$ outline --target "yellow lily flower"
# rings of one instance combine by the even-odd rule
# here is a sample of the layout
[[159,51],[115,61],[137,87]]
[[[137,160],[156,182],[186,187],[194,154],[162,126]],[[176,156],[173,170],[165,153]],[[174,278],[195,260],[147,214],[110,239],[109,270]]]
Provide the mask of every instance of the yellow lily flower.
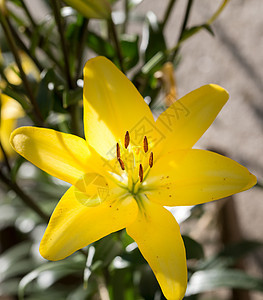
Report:
[[126,228],[127,232],[136,242],[142,254],[152,269],[167,300],[183,299],[187,283],[187,272],[185,250],[178,225],[172,214],[162,206],[193,205],[219,199],[248,189],[256,184],[256,178],[244,167],[230,159],[209,151],[192,149],[192,147],[210,125],[228,99],[228,93],[222,88],[213,84],[204,86],[188,94],[175,102],[155,121],[148,106],[131,82],[106,58],[98,57],[87,61],[84,70],[84,126],[86,140],[76,136],[47,129],[32,127],[24,127],[16,129],[11,136],[11,144],[17,152],[48,173],[72,184],[55,209],[40,245],[40,254],[50,260],[61,260],[77,250],[113,232]]
[[[24,116],[24,112],[20,104],[15,100],[4,94],[0,94],[0,101],[1,105],[0,118],[0,141],[5,151],[5,152],[9,157],[15,154],[9,142],[10,136],[13,130],[15,129],[16,125],[17,119]],[[0,148],[0,163],[3,159],[3,154]]]

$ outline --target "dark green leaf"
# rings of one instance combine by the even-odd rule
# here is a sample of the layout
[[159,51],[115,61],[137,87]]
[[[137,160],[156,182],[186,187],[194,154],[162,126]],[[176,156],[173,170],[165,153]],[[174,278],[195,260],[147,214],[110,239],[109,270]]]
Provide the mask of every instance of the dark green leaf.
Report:
[[263,292],[263,280],[260,278],[253,277],[243,272],[238,270],[228,269],[212,269],[214,270],[199,271],[193,274],[188,284],[188,287],[186,295],[192,295],[214,290],[222,287],[234,289],[233,288],[250,290],[261,291]]
[[68,108],[69,106],[77,103],[82,99],[83,95],[83,90],[82,88],[78,88],[74,90],[66,90],[66,88],[63,92],[63,106],[64,108]]
[[143,257],[137,246],[134,250],[127,252],[123,253],[121,256],[123,259],[127,261],[132,263],[133,264],[138,265],[147,264],[146,260]]
[[159,52],[165,52],[166,50],[166,44],[162,29],[162,27],[158,22],[157,18],[153,12],[149,12],[147,15],[146,22],[146,27],[145,31],[148,33],[144,34],[142,44],[147,46],[145,48],[144,58],[145,56],[144,61],[147,62],[154,56]]
[[103,55],[109,58],[113,58],[115,53],[115,51],[111,44],[110,43],[106,41],[98,35],[93,32],[89,31],[87,39],[87,43],[89,48],[93,50],[96,54],[101,55]]
[[225,249],[220,252],[215,256],[209,259],[199,263],[197,267],[198,270],[217,268],[223,268],[228,266],[232,266],[242,257],[263,246],[263,243],[256,241],[242,241],[237,243],[226,246]]
[[0,268],[1,280],[4,280],[13,276],[23,274],[28,272],[32,266],[32,260],[30,264],[29,260],[27,258],[30,253],[30,251],[32,244],[31,242],[24,242],[14,246],[3,253],[0,257]]
[[83,270],[83,269],[85,265],[84,257],[75,255],[75,256],[69,258],[62,261],[52,262],[50,262],[46,263],[29,273],[20,281],[19,286],[18,292],[19,296],[20,299],[24,299],[25,290],[28,285],[29,284],[34,280],[39,277],[42,273],[48,271],[50,275],[52,272],[52,277],[51,275],[52,280],[50,280],[49,285],[51,285],[58,280],[70,274],[78,273]]
[[123,35],[121,41],[121,48],[124,59],[124,62],[123,60],[125,70],[128,70],[135,66],[138,63],[139,59],[139,46],[138,48],[139,37],[137,36],[131,36]]
[[[53,98],[53,94],[52,90],[54,86],[54,80],[55,76],[54,71],[51,69],[42,72],[41,76],[42,78],[39,84],[38,89],[36,100],[38,104],[38,106],[41,112],[43,117],[46,118],[50,112],[53,106],[54,99]],[[51,86],[53,85],[50,89],[50,84]]]
[[187,259],[200,259],[204,257],[204,252],[201,244],[200,244],[188,236],[183,235],[182,237],[185,245],[186,251],[186,255]]
[[206,24],[201,24],[203,25],[195,26],[194,26],[190,28],[186,28],[185,31],[184,31],[182,36],[180,42],[184,41],[192,36],[198,32],[203,29],[207,30],[210,34],[214,35],[214,33],[210,25]]
[[95,243],[94,244],[96,251],[94,257],[94,262],[98,261],[102,261],[102,266],[106,266],[110,264],[115,257],[121,254],[122,250],[122,246],[120,241],[115,240],[112,235],[104,238]]
[[26,162],[25,158],[24,158],[21,156],[19,156],[15,161],[15,162],[11,171],[11,177],[13,181],[15,181],[17,173],[24,162]]

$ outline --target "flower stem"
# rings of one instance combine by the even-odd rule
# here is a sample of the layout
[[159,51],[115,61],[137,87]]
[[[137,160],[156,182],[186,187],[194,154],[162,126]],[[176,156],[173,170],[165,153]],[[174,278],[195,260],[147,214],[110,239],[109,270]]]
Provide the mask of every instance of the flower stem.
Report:
[[162,24],[162,28],[164,29],[168,21],[171,14],[173,8],[176,2],[176,0],[170,0],[170,1],[166,9],[163,20]]
[[69,112],[71,116],[71,132],[76,135],[81,136],[80,118],[81,118],[80,114],[80,110],[78,106],[78,103],[71,105],[68,108]]
[[211,25],[217,18],[221,13],[223,10],[225,6],[229,1],[230,0],[223,0],[223,1],[219,8],[218,9],[213,15],[207,22],[208,25]]
[[25,44],[24,42],[20,37],[12,25],[9,21],[7,18],[7,20],[8,24],[11,32],[14,38],[14,40],[16,40],[18,46],[31,58],[37,67],[40,73],[41,72],[42,72],[44,68],[36,57],[36,56],[32,54]]
[[84,17],[83,23],[80,30],[80,40],[78,44],[78,49],[76,52],[76,59],[77,63],[75,79],[77,81],[80,75],[81,71],[82,61],[85,44],[88,32],[88,27],[89,19],[85,18]]
[[21,76],[23,83],[25,89],[27,93],[27,95],[32,105],[36,123],[39,125],[43,126],[44,122],[40,111],[38,107],[37,103],[30,85],[26,75],[23,69],[20,57],[17,46],[9,26],[7,21],[7,17],[4,14],[0,14],[0,20],[11,51],[12,51],[14,57]]
[[108,23],[110,31],[111,31],[113,40],[115,46],[116,52],[118,59],[121,71],[125,74],[124,66],[123,65],[123,58],[119,41],[116,29],[116,27],[112,19],[111,17]]
[[[181,28],[179,37],[177,41],[177,45],[179,44],[184,32],[186,28],[187,24],[190,14],[193,3],[193,0],[188,0],[188,4],[187,5],[185,14],[183,22]],[[170,61],[174,61],[175,58],[179,50],[179,47],[174,46],[174,51],[172,52]]]
[[31,23],[34,28],[38,26],[37,25],[30,12],[25,2],[23,1],[25,0],[20,0],[20,2],[27,16]]
[[29,196],[18,186],[16,182],[12,182],[7,176],[3,174],[2,170],[0,170],[0,179],[11,189],[17,194],[24,203],[26,205],[29,207],[42,218],[43,221],[48,222],[49,218],[49,216],[32,200],[30,196]]
[[8,157],[5,151],[1,142],[0,140],[0,151],[2,152],[4,159],[5,163],[9,173],[11,172],[11,168],[9,162]]
[[64,65],[66,78],[68,85],[69,89],[73,89],[75,87],[71,77],[69,60],[67,47],[66,42],[64,35],[64,32],[62,20],[60,12],[60,4],[58,0],[53,0],[51,2],[57,27],[59,33],[62,50],[64,59]]
[[123,22],[122,33],[126,33],[129,20],[129,0],[125,0],[124,3],[124,9],[125,17],[124,22]]

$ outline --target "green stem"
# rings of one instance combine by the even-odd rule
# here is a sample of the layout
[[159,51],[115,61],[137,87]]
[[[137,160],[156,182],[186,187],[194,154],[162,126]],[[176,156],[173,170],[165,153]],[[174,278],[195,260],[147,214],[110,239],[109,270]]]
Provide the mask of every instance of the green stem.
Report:
[[122,33],[126,33],[129,20],[129,0],[125,0],[124,5],[124,9],[125,17],[122,30]]
[[230,0],[223,0],[223,1],[219,8],[218,9],[209,20],[208,20],[206,24],[211,25],[217,18],[219,16],[223,10],[225,6],[229,1]]
[[0,149],[3,155],[5,163],[9,173],[11,172],[11,169],[7,155],[5,151],[1,142],[0,140]]
[[79,78],[81,71],[82,62],[83,54],[85,47],[86,40],[88,32],[88,26],[89,20],[85,18],[84,19],[84,20],[80,30],[80,40],[78,43],[78,49],[76,52],[76,62],[77,60],[76,75],[75,80],[77,81]]
[[8,24],[10,29],[12,33],[14,38],[19,46],[33,61],[39,70],[41,72],[42,72],[44,68],[38,60],[35,55],[32,54],[23,41],[17,33],[13,26],[12,25],[9,21],[7,18],[7,20]]
[[51,2],[57,27],[59,33],[62,50],[64,58],[64,63],[66,79],[68,84],[69,89],[73,89],[75,86],[72,80],[70,70],[70,66],[69,62],[68,51],[64,34],[63,24],[60,12],[60,4],[58,0],[53,0]]
[[176,0],[170,0],[170,1],[165,12],[162,24],[163,29],[164,29],[168,21],[171,14],[173,8],[176,2]]
[[37,214],[41,217],[43,221],[48,222],[49,220],[49,216],[32,200],[30,196],[29,196],[18,186],[16,182],[13,182],[9,179],[3,174],[2,170],[0,170],[0,179],[11,189],[17,194],[24,203],[26,205],[33,210]]
[[[190,14],[193,3],[193,0],[188,0],[188,4],[187,5],[185,14],[183,23],[182,24],[179,37],[177,41],[177,46],[180,43],[181,39],[186,28],[187,24]],[[179,47],[175,46],[174,49],[176,49],[172,52],[171,56],[170,61],[174,61],[175,58],[179,50]]]
[[23,1],[25,0],[20,0],[22,6],[25,12],[33,27],[34,28],[38,27],[37,26],[37,25],[32,16],[25,2]]
[[0,14],[0,19],[5,35],[11,51],[12,51],[14,57],[20,73],[24,87],[27,93],[27,95],[32,105],[34,114],[35,115],[36,123],[41,126],[43,126],[44,121],[43,119],[32,90],[26,75],[23,69],[20,57],[17,46],[11,31],[8,24],[6,15]]
[[119,41],[116,29],[116,27],[112,19],[113,18],[110,18],[109,23],[109,28],[112,34],[112,36],[116,51],[120,67],[121,70],[124,74],[125,72],[123,64],[123,58]]
[[78,106],[78,103],[75,104],[71,105],[70,105],[68,109],[71,116],[71,130],[73,134],[80,136],[82,135],[81,133],[80,120],[81,116],[80,115],[80,110]]

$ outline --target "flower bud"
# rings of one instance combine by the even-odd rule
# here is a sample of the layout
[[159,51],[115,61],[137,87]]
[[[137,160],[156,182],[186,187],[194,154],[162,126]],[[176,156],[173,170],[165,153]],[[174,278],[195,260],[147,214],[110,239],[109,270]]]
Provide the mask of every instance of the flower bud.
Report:
[[104,19],[109,19],[111,14],[111,10],[110,3],[106,0],[64,0],[67,4],[71,6],[84,16],[87,18]]
[[6,2],[5,0],[0,0],[0,14],[4,15],[5,17],[7,15],[7,11]]

